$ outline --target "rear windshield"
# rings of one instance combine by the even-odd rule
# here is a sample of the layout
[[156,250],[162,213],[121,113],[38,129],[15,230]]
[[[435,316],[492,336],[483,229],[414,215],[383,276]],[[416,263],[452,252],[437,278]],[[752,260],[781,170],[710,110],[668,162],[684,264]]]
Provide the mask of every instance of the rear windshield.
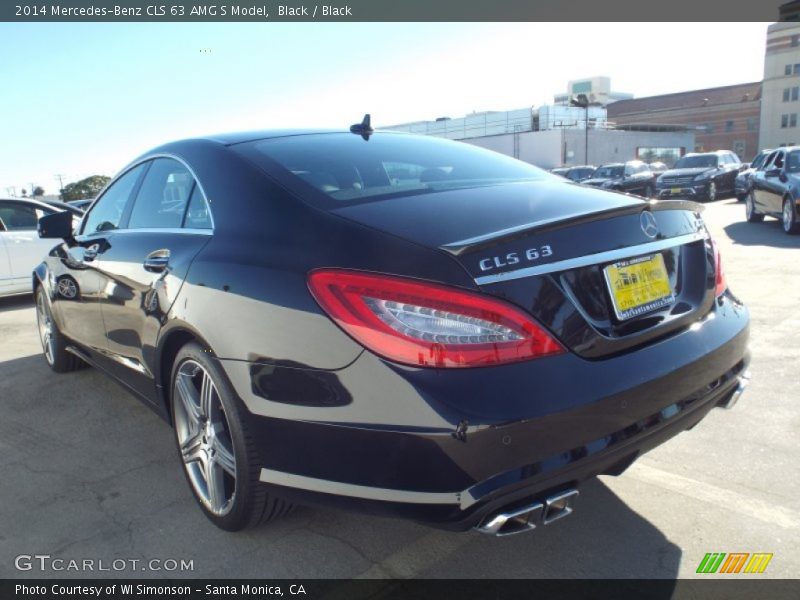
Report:
[[343,205],[399,196],[423,194],[446,190],[543,179],[553,177],[540,169],[509,157],[464,143],[439,138],[385,133],[374,134],[367,141],[358,135],[346,133],[300,135],[254,141],[236,145],[232,148],[272,173],[276,166],[324,194],[331,201],[327,204]]
[[674,169],[689,168],[716,167],[718,163],[718,157],[715,155],[700,155],[696,156],[685,156],[679,159],[673,166]]

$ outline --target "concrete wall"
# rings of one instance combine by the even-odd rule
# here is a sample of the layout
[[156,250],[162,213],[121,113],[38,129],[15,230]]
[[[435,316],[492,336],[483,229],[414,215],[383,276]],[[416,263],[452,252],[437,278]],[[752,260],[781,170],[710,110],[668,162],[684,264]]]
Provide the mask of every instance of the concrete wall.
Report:
[[589,149],[588,162],[584,154],[585,139],[583,130],[557,130],[530,132],[466,139],[461,141],[508,155],[546,169],[554,168],[563,164],[570,165],[590,164],[599,165],[612,162],[622,162],[635,159],[638,147],[677,147],[684,148],[686,152],[692,151],[695,143],[694,133],[648,132],[636,132],[609,130],[593,130],[589,129]]
[[527,132],[512,134],[465,139],[461,141],[495,151],[524,161],[546,169],[552,168],[560,165],[563,145],[563,130],[551,130],[547,131]]

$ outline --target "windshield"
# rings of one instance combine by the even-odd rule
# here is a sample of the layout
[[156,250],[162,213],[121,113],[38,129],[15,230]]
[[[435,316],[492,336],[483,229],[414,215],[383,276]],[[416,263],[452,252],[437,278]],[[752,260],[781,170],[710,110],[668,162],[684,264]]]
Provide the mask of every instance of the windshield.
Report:
[[299,135],[248,142],[232,147],[264,168],[278,166],[324,194],[338,205],[369,201],[394,196],[425,194],[444,190],[551,178],[543,170],[512,158],[464,143],[439,138],[385,133],[374,134],[367,140],[349,133]]
[[695,156],[684,156],[677,161],[673,167],[674,169],[691,168],[703,168],[716,167],[718,163],[718,157],[715,155],[697,155]]
[[765,160],[765,159],[768,155],[768,153],[762,153],[756,156],[756,157],[751,164],[751,168],[756,169],[760,168],[763,164]]
[[570,169],[566,174],[567,178],[573,180],[577,180],[586,178],[593,174],[594,169],[590,168],[578,168],[574,169]]
[[621,166],[607,166],[601,167],[596,170],[593,175],[594,178],[619,178],[623,177],[624,173],[624,166],[620,165]]

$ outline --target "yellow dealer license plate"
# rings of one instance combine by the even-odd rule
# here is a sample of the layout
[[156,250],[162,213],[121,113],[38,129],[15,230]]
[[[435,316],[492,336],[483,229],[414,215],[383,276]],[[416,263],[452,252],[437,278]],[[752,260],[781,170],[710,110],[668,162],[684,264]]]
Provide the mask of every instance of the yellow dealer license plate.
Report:
[[675,297],[671,287],[663,256],[661,253],[618,262],[603,269],[616,315],[619,320],[629,319],[663,307],[672,303]]

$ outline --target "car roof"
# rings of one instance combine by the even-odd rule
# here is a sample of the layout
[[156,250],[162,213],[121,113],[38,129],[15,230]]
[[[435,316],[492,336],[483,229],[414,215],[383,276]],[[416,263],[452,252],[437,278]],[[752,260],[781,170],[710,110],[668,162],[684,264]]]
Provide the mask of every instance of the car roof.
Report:
[[[346,129],[300,129],[302,128],[288,129],[274,129],[223,133],[205,136],[198,138],[220,143],[224,145],[232,145],[259,140],[277,138],[310,135],[332,134],[353,133]],[[406,132],[377,130],[372,134],[391,135],[413,135]]]

